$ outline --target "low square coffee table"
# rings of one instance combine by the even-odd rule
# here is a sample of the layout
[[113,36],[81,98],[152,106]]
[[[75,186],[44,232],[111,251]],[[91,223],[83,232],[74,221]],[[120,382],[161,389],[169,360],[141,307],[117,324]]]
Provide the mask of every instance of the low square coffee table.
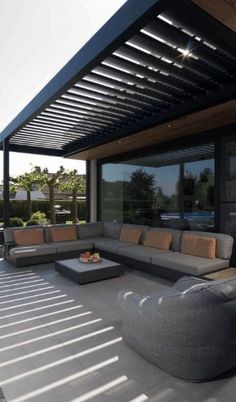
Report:
[[120,276],[124,273],[124,267],[120,264],[104,258],[103,257],[101,262],[93,263],[85,263],[81,262],[77,257],[73,259],[63,260],[55,262],[55,270],[61,274],[71,279],[79,284],[84,284],[101,280],[108,279]]

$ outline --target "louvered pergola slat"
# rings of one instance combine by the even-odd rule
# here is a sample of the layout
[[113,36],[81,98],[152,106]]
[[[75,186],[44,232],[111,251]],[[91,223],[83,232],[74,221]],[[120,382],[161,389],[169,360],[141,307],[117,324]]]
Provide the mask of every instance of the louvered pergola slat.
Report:
[[9,149],[25,152],[34,152],[67,156],[110,141],[124,137],[146,128],[150,128],[196,111],[236,98],[236,34],[211,17],[189,0],[128,0],[123,6],[63,68],[8,126],[1,134],[1,141],[9,140]]

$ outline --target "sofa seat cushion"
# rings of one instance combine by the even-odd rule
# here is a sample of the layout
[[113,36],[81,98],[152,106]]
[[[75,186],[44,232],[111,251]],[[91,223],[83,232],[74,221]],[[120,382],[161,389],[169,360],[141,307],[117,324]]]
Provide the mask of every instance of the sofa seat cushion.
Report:
[[164,250],[158,250],[152,247],[148,247],[141,245],[136,245],[138,246],[123,247],[118,250],[118,254],[123,256],[147,263],[151,263],[151,256],[154,256],[159,254],[165,252]]
[[190,255],[179,252],[167,252],[158,255],[151,258],[151,263],[155,265],[183,272],[187,274],[194,275],[198,276],[210,272],[212,272],[219,269],[229,267],[229,260],[225,260],[217,258],[211,259],[195,256]]
[[109,240],[113,241],[112,240],[114,239],[110,239],[103,236],[93,236],[91,237],[90,237],[84,240],[91,242],[90,243],[96,244],[94,243],[96,243],[100,241]]
[[89,250],[93,248],[93,243],[87,240],[73,240],[75,241],[70,241],[58,242],[54,243],[58,253],[63,252],[73,251],[80,250]]
[[44,244],[42,245],[22,246],[15,247],[10,249],[9,254],[9,255],[15,259],[26,257],[31,257],[45,255],[56,254],[57,250],[56,251],[56,246],[49,244]]
[[120,241],[120,240],[113,239],[109,239],[103,240],[105,239],[101,240],[100,240],[94,243],[94,247],[97,249],[105,251],[107,251],[118,254],[117,253],[119,249],[124,247],[128,247],[132,246],[132,244]]

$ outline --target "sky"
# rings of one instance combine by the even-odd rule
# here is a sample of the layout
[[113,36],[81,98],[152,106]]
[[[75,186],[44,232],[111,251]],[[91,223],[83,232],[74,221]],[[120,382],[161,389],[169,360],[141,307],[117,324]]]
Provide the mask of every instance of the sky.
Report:
[[[0,133],[12,120],[65,64],[116,11],[124,4],[126,0],[0,0],[0,98]],[[10,153],[10,176],[16,176],[30,170],[32,164],[48,168],[50,172],[56,171],[61,164],[68,169],[76,169],[81,173],[85,173],[85,162],[52,157],[29,155],[31,154]],[[2,154],[0,150],[0,182],[2,179]]]

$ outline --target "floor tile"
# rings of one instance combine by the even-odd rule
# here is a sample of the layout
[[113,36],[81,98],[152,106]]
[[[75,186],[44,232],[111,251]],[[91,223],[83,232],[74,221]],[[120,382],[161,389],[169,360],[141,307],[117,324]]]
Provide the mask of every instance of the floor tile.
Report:
[[[20,291],[19,284],[8,288],[12,291],[0,293],[0,379],[3,383],[3,389],[8,402],[25,394],[25,401],[42,402],[70,402],[88,400],[99,402],[138,402],[147,400],[154,402],[234,402],[236,390],[236,377],[235,373],[205,384],[194,384],[177,379],[145,360],[134,351],[122,340],[121,329],[122,319],[117,296],[121,289],[127,289],[144,295],[160,291],[172,285],[169,281],[143,273],[128,269],[124,275],[118,278],[89,284],[81,286],[55,272],[53,264],[44,264],[28,268],[16,269],[3,260],[0,260],[0,281],[4,281],[1,272],[11,277],[5,285],[10,284],[15,275],[33,273],[35,278],[44,279],[39,287],[28,287]],[[17,298],[24,297],[23,291],[26,296],[36,296],[21,301],[9,302]],[[60,290],[60,292],[49,295],[40,295],[41,293]],[[60,299],[53,296],[66,295]],[[42,287],[52,287],[42,291]],[[8,290],[7,286],[1,290]],[[43,300],[51,297],[51,300]]]

